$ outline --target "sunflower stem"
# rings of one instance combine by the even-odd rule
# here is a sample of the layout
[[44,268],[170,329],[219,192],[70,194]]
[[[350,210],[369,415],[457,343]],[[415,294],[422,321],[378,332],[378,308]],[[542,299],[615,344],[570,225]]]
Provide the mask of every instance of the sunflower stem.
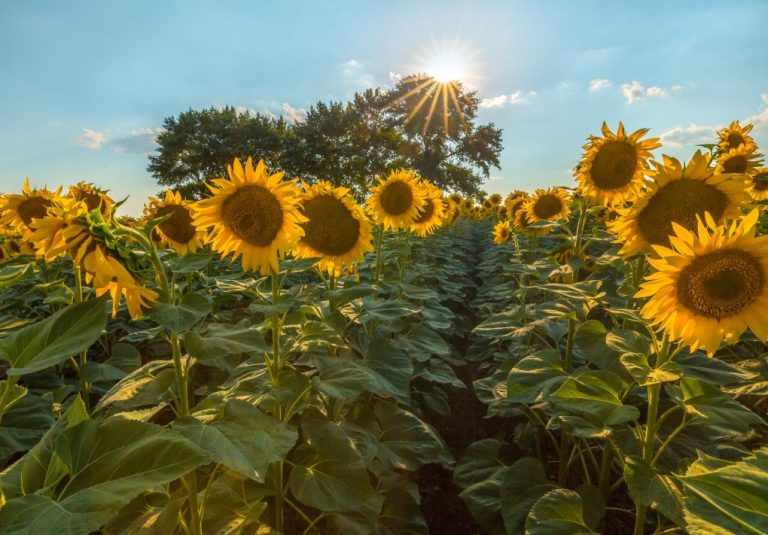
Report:
[[[568,476],[568,448],[570,436],[566,429],[561,425],[561,437],[559,451],[558,478],[558,485],[565,486]],[[568,332],[566,348],[564,359],[564,371],[570,375],[573,365],[573,353],[575,334],[575,329],[576,321],[570,317],[568,320]]]
[[[87,361],[87,349],[83,349],[79,355],[79,361],[77,369],[80,383],[80,390],[82,394],[82,399],[87,412],[89,409],[89,402],[91,386],[91,383],[84,378],[84,368]],[[74,266],[74,271],[76,287],[75,300],[76,303],[82,303],[84,300],[82,277],[83,276],[81,268],[78,266]]]
[[382,225],[377,225],[376,239],[375,243],[376,259],[376,263],[374,279],[374,284],[379,282],[383,265],[382,251],[384,230]]

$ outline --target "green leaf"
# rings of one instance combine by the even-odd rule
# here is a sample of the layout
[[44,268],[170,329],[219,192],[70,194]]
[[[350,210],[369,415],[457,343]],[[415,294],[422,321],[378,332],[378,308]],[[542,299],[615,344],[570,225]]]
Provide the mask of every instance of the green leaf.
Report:
[[9,362],[12,366],[6,373],[10,376],[19,376],[39,371],[59,364],[86,349],[98,339],[106,324],[106,299],[103,297],[70,306],[41,321],[23,328],[0,340],[0,358]]
[[296,459],[289,478],[288,487],[296,500],[308,506],[324,511],[354,511],[368,508],[369,501],[374,499],[376,494],[371,484],[365,464],[349,438],[343,430],[331,422],[326,421],[318,412],[309,410],[302,414],[302,432],[309,439],[311,446],[297,450]]
[[560,410],[579,417],[591,423],[605,427],[613,426],[634,420],[639,417],[639,412],[636,407],[622,404],[620,397],[622,385],[620,378],[611,372],[602,370],[587,370],[568,378],[557,391],[551,395],[551,400]]
[[109,389],[99,401],[94,410],[94,414],[104,411],[109,414],[155,405],[168,399],[167,391],[174,384],[175,374],[172,361],[160,360],[150,362],[135,370]]
[[708,426],[720,434],[735,435],[742,435],[748,432],[751,425],[760,425],[766,423],[762,418],[723,392],[717,387],[693,378],[687,377],[680,380],[680,388],[683,395],[682,402],[687,413],[697,418],[705,421]]
[[526,521],[526,535],[596,535],[598,534],[587,526],[584,517],[582,497],[576,492],[565,489],[555,489],[542,496],[535,504],[531,510]]
[[223,465],[248,478],[263,482],[270,464],[285,457],[298,438],[298,433],[294,429],[266,414],[252,404],[242,400],[230,399],[226,404],[222,419],[206,424],[192,417],[179,418],[173,425],[173,429],[185,436],[194,443],[212,454],[214,461]]
[[246,319],[236,324],[211,323],[207,324],[208,333],[203,336],[194,331],[189,331],[184,334],[184,345],[187,353],[205,364],[211,364],[224,357],[235,354],[244,353],[262,353],[271,351],[271,347],[266,344],[262,335],[257,329],[250,327]]
[[459,486],[464,488],[476,483],[486,480],[499,470],[505,467],[505,463],[501,459],[500,453],[504,443],[495,439],[484,439],[473,443],[467,448],[455,469],[453,475],[453,482]]
[[543,466],[538,459],[530,458],[523,458],[518,460],[505,470],[500,489],[500,499],[501,513],[508,533],[522,533],[529,511],[541,496],[556,488],[548,479]]
[[28,390],[25,388],[17,384],[12,384],[7,380],[2,380],[0,383],[0,399],[4,400],[4,405],[0,407],[0,420],[3,414],[6,412],[17,402],[27,394]]
[[0,270],[0,288],[12,286],[22,279],[34,273],[34,264],[28,264],[20,266],[8,266]]
[[0,464],[16,453],[29,450],[42,438],[48,429],[55,422],[54,418],[51,401],[35,395],[27,395],[18,399],[0,419]]
[[364,312],[360,315],[359,322],[364,323],[372,321],[386,321],[399,320],[419,312],[420,308],[408,302],[397,299],[386,300],[367,297],[363,298],[364,308]]
[[768,455],[768,448],[763,447],[754,454],[738,462],[730,462],[701,455],[699,459],[691,465],[685,475],[675,478],[682,483],[685,508],[685,517],[688,532],[694,535],[717,535],[744,534],[759,535],[768,533]]
[[686,527],[683,518],[683,511],[681,491],[670,476],[666,476],[658,473],[646,462],[639,456],[634,455],[625,457],[624,472],[624,478],[632,498],[658,511],[681,527]]
[[625,353],[620,358],[623,365],[640,386],[645,386],[675,381],[681,377],[681,368],[673,361],[668,361],[657,368],[651,368],[648,362],[646,355],[637,353]]
[[713,384],[720,385],[725,385],[753,380],[757,374],[715,358],[710,358],[703,354],[699,353],[690,355],[680,355],[675,358],[674,362],[678,364],[684,377],[690,377]]
[[502,484],[507,481],[508,469],[497,470],[490,478],[475,483],[464,489],[459,495],[464,502],[476,521],[491,535],[501,535],[505,533],[521,533],[521,531],[505,530],[502,516],[501,489]]
[[215,254],[196,253],[192,254],[181,255],[168,262],[168,265],[171,270],[176,273],[195,273],[203,270],[216,256]]
[[195,292],[185,294],[181,299],[178,305],[172,305],[168,303],[158,303],[153,306],[149,314],[150,318],[167,329],[173,332],[180,333],[190,329],[208,314],[212,311],[210,301],[204,296]]
[[560,353],[554,350],[542,350],[522,359],[510,370],[507,381],[507,400],[518,403],[533,403],[546,399],[552,391],[561,386],[568,376],[562,368]]
[[404,346],[407,351],[417,360],[421,362],[426,362],[432,356],[449,356],[452,352],[451,348],[445,340],[436,332],[432,329],[424,325],[418,324],[414,324],[409,333],[399,336],[398,343]]
[[431,463],[439,463],[448,469],[453,465],[453,459],[441,437],[433,428],[413,414],[392,404],[384,402],[379,402],[374,407],[374,412],[381,426],[381,431],[378,437],[380,447],[377,456],[394,469],[415,470],[424,464]]
[[28,494],[8,501],[0,511],[0,534],[51,533],[51,526],[56,526],[56,533],[71,535],[86,535],[97,530],[134,497],[148,489],[175,480],[202,464],[210,462],[209,455],[175,432],[150,424],[120,419],[108,419],[101,422],[85,420],[61,433],[54,447],[56,456],[63,462],[69,476],[68,481],[56,495]]

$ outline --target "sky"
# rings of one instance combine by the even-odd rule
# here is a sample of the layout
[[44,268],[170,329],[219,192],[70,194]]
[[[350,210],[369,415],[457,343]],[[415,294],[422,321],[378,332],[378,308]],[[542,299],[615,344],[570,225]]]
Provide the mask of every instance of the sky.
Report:
[[712,141],[716,129],[736,119],[754,121],[756,142],[768,148],[768,1],[531,1],[266,1],[54,1],[0,1],[0,191],[17,192],[27,176],[33,186],[55,187],[85,180],[108,189],[115,198],[129,197],[122,211],[138,215],[146,198],[159,190],[146,168],[162,119],[190,108],[230,105],[299,120],[316,101],[343,101],[367,87],[391,86],[395,77],[430,70],[439,64],[458,71],[480,100],[479,122],[492,122],[504,131],[501,166],[483,186],[489,192],[574,184],[572,173],[588,134],[598,134],[603,120],[614,128],[621,119],[628,129],[648,128],[665,143],[659,151],[687,160],[697,144]]

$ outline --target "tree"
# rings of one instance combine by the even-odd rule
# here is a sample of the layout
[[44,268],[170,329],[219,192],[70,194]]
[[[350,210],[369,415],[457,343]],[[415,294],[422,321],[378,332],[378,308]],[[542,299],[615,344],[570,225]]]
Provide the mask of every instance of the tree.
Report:
[[191,109],[176,116],[164,119],[162,131],[157,138],[158,148],[149,158],[148,170],[160,185],[181,191],[185,197],[194,199],[206,195],[205,181],[226,175],[226,167],[236,157],[244,159],[250,156],[256,159],[264,159],[269,166],[279,166],[287,133],[287,125],[283,119],[265,115],[238,112],[234,107],[211,108],[198,111]]

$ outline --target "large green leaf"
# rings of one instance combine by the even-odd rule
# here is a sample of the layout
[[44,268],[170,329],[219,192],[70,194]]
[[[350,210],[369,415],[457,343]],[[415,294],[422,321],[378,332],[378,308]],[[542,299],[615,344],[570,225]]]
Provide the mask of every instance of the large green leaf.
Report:
[[271,351],[271,347],[267,345],[261,333],[250,326],[246,319],[236,324],[209,323],[207,327],[208,333],[204,336],[194,331],[188,331],[184,336],[184,342],[187,352],[201,362],[207,364],[216,362],[216,360],[229,355],[241,353],[259,353]]
[[751,425],[765,424],[764,420],[715,386],[690,377],[685,377],[680,382],[680,389],[683,395],[682,402],[688,414],[703,421],[718,433],[722,434],[741,435],[749,431]]
[[415,415],[390,403],[380,402],[374,406],[374,411],[381,427],[381,432],[378,438],[380,446],[377,456],[395,469],[417,470],[422,464],[433,463],[439,463],[447,468],[451,467],[454,462],[453,458],[439,434],[430,426]]
[[702,456],[690,466],[685,476],[677,477],[684,489],[685,517],[688,532],[694,535],[722,535],[739,534],[762,535],[768,532],[768,448],[763,448],[739,462],[730,462],[710,457]]
[[154,425],[117,418],[100,421],[86,420],[61,432],[54,447],[55,454],[67,468],[68,480],[55,495],[28,494],[9,500],[0,511],[0,534],[39,534],[86,535],[97,530],[133,498],[145,490],[167,483],[210,461],[208,454],[177,433]]
[[70,306],[41,321],[23,328],[0,340],[0,358],[10,363],[11,367],[6,373],[10,376],[19,376],[42,370],[59,364],[86,349],[97,340],[106,324],[106,298],[99,298]]
[[19,399],[0,419],[0,464],[16,453],[28,450],[36,444],[54,422],[54,418],[51,401],[35,395],[28,395]]
[[512,402],[523,403],[533,403],[546,399],[550,393],[562,385],[567,376],[562,367],[560,352],[553,350],[542,350],[520,360],[509,372],[507,383],[507,399]]
[[222,418],[207,424],[192,417],[180,418],[174,424],[173,428],[199,446],[212,454],[214,460],[248,478],[263,482],[270,464],[283,458],[294,445],[298,437],[297,431],[287,425],[264,413],[254,405],[243,400],[231,399],[226,404]]
[[635,455],[625,457],[624,470],[623,474],[631,497],[644,505],[649,506],[660,512],[679,526],[684,527],[682,497],[679,487],[671,477],[659,473],[640,457]]
[[625,368],[640,386],[645,386],[675,381],[681,377],[681,371],[679,366],[673,361],[668,361],[656,368],[651,368],[646,355],[638,353],[624,353],[620,359]]
[[453,475],[453,481],[461,487],[466,487],[485,480],[489,478],[496,472],[506,466],[501,457],[501,450],[505,443],[495,439],[484,439],[473,443],[467,448],[455,469]]
[[587,526],[584,517],[584,510],[582,498],[577,492],[565,489],[555,489],[542,496],[533,506],[526,521],[526,535],[596,535],[598,534]]
[[309,439],[311,446],[306,446],[297,451],[295,462],[289,477],[288,486],[295,499],[304,504],[323,511],[353,511],[370,509],[376,494],[371,484],[367,470],[362,458],[345,432],[332,422],[326,421],[315,411],[306,411],[302,416],[302,432]]
[[150,317],[155,321],[170,331],[180,333],[189,330],[211,311],[211,303],[206,297],[200,294],[191,292],[184,295],[178,304],[160,303],[155,304],[150,312]]
[[[603,370],[586,370],[569,377],[551,397],[552,402],[562,411],[575,416],[595,426],[606,428],[637,419],[639,415],[637,408],[631,405],[623,405],[620,396],[622,385],[620,378],[612,372]],[[589,426],[581,436],[594,435],[594,430]],[[579,425],[575,431],[579,433]]]
[[538,459],[530,458],[523,458],[518,460],[505,470],[500,488],[501,514],[508,533],[522,533],[529,511],[541,496],[557,487],[548,480],[543,466]]
[[118,412],[134,410],[142,407],[158,405],[168,399],[168,389],[174,384],[175,374],[172,361],[167,360],[151,361],[126,376],[106,392],[94,409],[94,413],[104,412],[108,414],[114,414]]

